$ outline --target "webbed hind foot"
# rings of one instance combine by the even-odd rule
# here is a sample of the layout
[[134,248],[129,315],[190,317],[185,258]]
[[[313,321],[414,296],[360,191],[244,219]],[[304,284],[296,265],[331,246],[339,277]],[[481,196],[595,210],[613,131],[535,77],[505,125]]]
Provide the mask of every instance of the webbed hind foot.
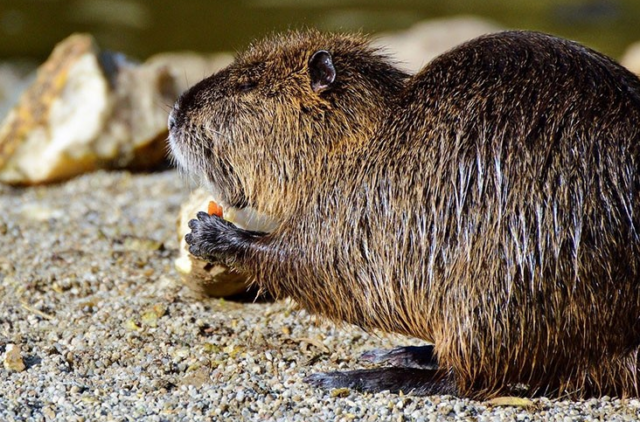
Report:
[[375,393],[385,391],[396,393],[412,394],[417,396],[436,395],[442,394],[457,395],[457,387],[451,375],[445,372],[425,369],[386,367],[384,368],[366,369],[341,372],[318,373],[307,376],[304,380],[313,386],[326,389],[347,388],[363,392]]

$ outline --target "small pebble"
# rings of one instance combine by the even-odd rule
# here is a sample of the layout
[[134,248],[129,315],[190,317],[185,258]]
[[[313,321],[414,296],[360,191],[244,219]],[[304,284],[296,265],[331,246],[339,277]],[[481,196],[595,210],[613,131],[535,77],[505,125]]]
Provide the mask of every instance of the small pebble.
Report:
[[26,368],[25,364],[21,355],[21,349],[20,345],[16,344],[7,344],[3,362],[5,369],[9,371],[20,372],[25,370]]

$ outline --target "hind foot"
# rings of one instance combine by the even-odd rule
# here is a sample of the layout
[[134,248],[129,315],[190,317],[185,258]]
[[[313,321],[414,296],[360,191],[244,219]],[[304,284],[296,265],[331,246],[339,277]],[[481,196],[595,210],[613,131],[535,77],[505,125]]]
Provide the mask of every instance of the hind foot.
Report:
[[392,349],[376,349],[365,352],[360,357],[361,360],[376,364],[387,364],[393,367],[423,369],[434,370],[438,369],[438,365],[437,360],[434,354],[434,345],[427,345],[425,346],[414,346],[400,347]]
[[318,373],[307,376],[304,380],[313,386],[326,389],[347,388],[363,392],[374,393],[386,391],[393,393],[403,393],[419,396],[444,394],[451,395],[457,395],[457,388],[452,376],[442,371],[423,369],[386,367],[386,368],[367,369],[341,372]]
[[444,371],[439,371],[433,345],[425,346],[411,346],[392,349],[376,349],[364,353],[359,359],[372,363],[392,365],[388,367],[340,372],[316,373],[306,377],[305,381],[316,387],[329,389],[338,388],[348,388],[360,391],[373,393],[387,391],[394,393],[401,392],[414,395],[457,394],[457,387],[452,376]]

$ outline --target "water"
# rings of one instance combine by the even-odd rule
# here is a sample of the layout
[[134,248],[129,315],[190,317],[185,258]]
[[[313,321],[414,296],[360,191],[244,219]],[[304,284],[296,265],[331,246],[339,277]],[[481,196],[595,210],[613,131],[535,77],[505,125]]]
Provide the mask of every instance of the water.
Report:
[[382,0],[361,1],[353,0],[151,0],[0,0],[0,59],[23,57],[41,59],[46,57],[55,43],[74,32],[89,32],[95,35],[101,47],[122,52],[143,59],[156,52],[174,50],[192,50],[204,52],[242,49],[251,40],[274,31],[309,26],[330,30],[360,30],[374,32],[405,28],[420,20],[462,14],[472,14],[488,18],[507,28],[533,29],[549,32],[580,41],[617,58],[630,43],[640,40],[640,0],[567,0],[563,1],[541,0],[444,0],[432,1],[402,0],[398,1]]

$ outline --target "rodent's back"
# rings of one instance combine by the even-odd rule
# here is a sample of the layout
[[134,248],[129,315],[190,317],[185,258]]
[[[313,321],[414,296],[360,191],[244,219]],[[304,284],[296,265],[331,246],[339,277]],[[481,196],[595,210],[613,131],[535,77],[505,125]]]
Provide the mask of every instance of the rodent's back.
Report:
[[[395,113],[387,127],[395,130],[378,137],[373,159],[379,172],[373,177],[384,185],[368,202],[391,212],[381,216],[373,206],[366,211],[373,227],[402,227],[366,243],[400,248],[403,261],[386,264],[398,268],[388,286],[403,294],[395,313],[407,309],[420,310],[421,315],[387,317],[402,322],[397,330],[432,340],[448,365],[471,371],[460,375],[475,391],[526,379],[535,388],[581,388],[592,391],[623,383],[631,390],[631,380],[619,380],[618,362],[601,363],[601,359],[637,347],[640,341],[640,261],[639,219],[640,159],[640,83],[636,77],[606,57],[573,43],[536,33],[511,32],[487,36],[464,45],[435,60],[411,80],[399,107],[404,113]],[[571,365],[591,368],[592,374],[574,374]],[[383,261],[390,253],[381,251],[376,259]]]

